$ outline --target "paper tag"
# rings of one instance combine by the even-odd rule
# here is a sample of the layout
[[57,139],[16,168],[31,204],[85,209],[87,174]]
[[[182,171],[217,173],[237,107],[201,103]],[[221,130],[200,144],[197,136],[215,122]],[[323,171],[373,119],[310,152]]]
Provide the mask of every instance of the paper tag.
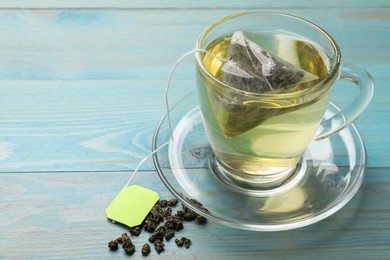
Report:
[[121,223],[129,227],[137,226],[141,224],[157,201],[159,200],[159,196],[157,192],[147,189],[138,185],[132,185],[123,189],[114,199],[106,209],[106,217],[111,220]]

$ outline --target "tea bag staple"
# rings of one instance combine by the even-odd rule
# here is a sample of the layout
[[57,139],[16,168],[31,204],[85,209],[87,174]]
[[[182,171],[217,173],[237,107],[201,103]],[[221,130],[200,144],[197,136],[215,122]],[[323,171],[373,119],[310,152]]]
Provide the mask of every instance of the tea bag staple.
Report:
[[[231,36],[230,45],[228,51],[227,60],[222,67],[224,74],[223,81],[230,86],[246,92],[257,93],[270,93],[282,90],[288,90],[289,88],[305,82],[316,80],[318,77],[288,62],[266,50],[244,36],[243,31],[237,31]],[[257,126],[267,119],[278,114],[279,114],[295,108],[279,109],[266,108],[254,105],[246,105],[240,102],[240,97],[231,96],[225,97],[218,93],[213,92],[210,96],[214,112],[219,123],[226,136],[233,137],[249,130]]]

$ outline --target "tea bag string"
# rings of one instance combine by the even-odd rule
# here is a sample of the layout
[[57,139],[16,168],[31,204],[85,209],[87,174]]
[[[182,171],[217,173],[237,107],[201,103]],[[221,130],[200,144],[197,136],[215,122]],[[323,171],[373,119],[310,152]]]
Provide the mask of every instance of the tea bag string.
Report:
[[174,140],[173,134],[173,130],[171,120],[169,104],[169,100],[168,96],[169,92],[169,88],[172,80],[173,75],[177,67],[183,59],[184,59],[188,56],[194,53],[201,52],[209,55],[224,62],[227,62],[227,60],[211,52],[204,49],[194,49],[185,53],[176,60],[172,68],[167,81],[165,89],[165,110],[166,108],[165,114],[167,117],[169,132],[170,136],[170,140],[162,144],[141,160],[135,169],[131,174],[127,182],[123,188],[123,189],[127,187],[131,182],[141,166],[148,158],[170,143]]

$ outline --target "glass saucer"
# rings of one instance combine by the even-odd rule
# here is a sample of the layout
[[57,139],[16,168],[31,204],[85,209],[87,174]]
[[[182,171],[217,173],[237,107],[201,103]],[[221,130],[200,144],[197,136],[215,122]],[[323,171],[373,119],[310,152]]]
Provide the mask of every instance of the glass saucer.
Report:
[[[170,109],[171,126],[173,130],[173,141],[167,146],[159,147],[170,140],[170,128],[167,115],[163,117],[156,129],[153,140],[153,149],[158,151],[153,155],[154,164],[161,179],[172,194],[188,207],[207,218],[232,227],[249,230],[264,231],[277,231],[297,228],[309,225],[319,221],[333,214],[345,205],[355,195],[362,183],[366,164],[366,157],[364,143],[355,125],[351,125],[330,138],[313,142],[309,146],[303,157],[305,172],[289,189],[264,196],[254,196],[239,192],[214,175],[209,168],[209,162],[213,157],[202,122],[201,114],[197,102],[196,92],[192,91],[186,95]],[[328,107],[324,118],[328,118],[339,110],[332,102]],[[202,207],[192,199],[202,203]]]

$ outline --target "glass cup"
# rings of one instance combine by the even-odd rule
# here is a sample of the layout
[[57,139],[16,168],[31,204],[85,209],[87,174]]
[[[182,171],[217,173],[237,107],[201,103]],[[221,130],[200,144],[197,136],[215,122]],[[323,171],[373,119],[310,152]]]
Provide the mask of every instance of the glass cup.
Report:
[[[332,37],[318,26],[308,21],[288,14],[260,11],[231,15],[212,24],[202,33],[196,44],[196,48],[212,52],[215,56],[202,52],[196,52],[197,84],[200,108],[205,129],[214,155],[209,161],[212,172],[227,181],[244,188],[266,190],[271,190],[284,186],[305,169],[301,159],[305,150],[311,142],[332,136],[349,125],[365,110],[372,98],[374,86],[371,76],[363,69],[349,65],[341,65],[341,55],[339,47]],[[231,34],[240,30],[250,37],[252,41],[292,64],[317,76],[318,80],[300,84],[281,90],[262,93],[254,93],[245,91],[236,86],[223,82],[224,73],[222,68],[227,58]],[[337,80],[347,80],[353,82],[357,88],[356,95],[351,104],[327,120],[322,120],[327,108],[334,85]]]

